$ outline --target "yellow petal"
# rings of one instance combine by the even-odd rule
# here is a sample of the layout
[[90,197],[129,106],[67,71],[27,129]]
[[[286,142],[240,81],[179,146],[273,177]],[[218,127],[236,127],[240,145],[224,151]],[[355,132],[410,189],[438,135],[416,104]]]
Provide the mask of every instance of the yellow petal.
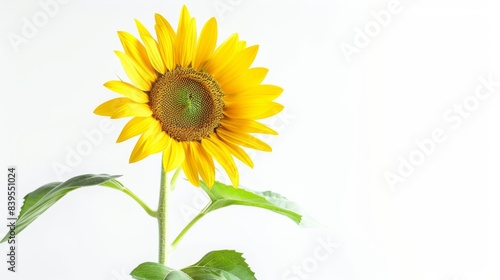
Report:
[[156,25],[155,27],[158,39],[158,44],[160,54],[168,71],[172,71],[175,67],[175,58],[174,39],[169,35],[164,26],[160,25]]
[[185,4],[184,6],[182,7],[179,19],[177,33],[177,38],[179,38],[179,34],[181,33],[185,33],[189,25],[192,18],[191,17],[188,9]]
[[218,140],[219,139],[211,135],[211,137],[203,139],[201,143],[203,147],[210,155],[216,159],[218,163],[222,166],[230,178],[232,183],[235,188],[239,186],[239,174],[235,162],[225,144]]
[[153,68],[159,73],[164,74],[165,70],[165,67],[160,55],[157,42],[153,38],[151,34],[144,26],[141,22],[135,19],[136,25],[141,38],[144,43],[146,52],[150,62]]
[[162,159],[165,172],[168,172],[182,165],[182,164],[185,160],[185,154],[183,146],[181,143],[173,139],[172,138],[167,148],[164,150]]
[[244,41],[238,40],[236,43],[233,53],[233,55],[237,53],[246,48],[246,41]]
[[197,168],[203,181],[210,187],[212,187],[214,183],[215,179],[215,170],[214,163],[212,158],[203,148],[200,143],[196,142],[192,142],[191,146],[194,154],[196,155]]
[[188,10],[185,4],[182,9],[178,25],[178,29],[176,38],[175,42],[176,56],[176,63],[184,67],[188,67],[191,62],[192,62],[194,51],[196,44],[196,23],[195,19],[191,17]]
[[147,149],[144,149],[147,147],[148,143],[154,140],[156,136],[160,131],[159,127],[158,126],[154,126],[148,130],[143,133],[137,142],[130,156],[129,162],[131,163],[136,162],[146,157],[147,156],[143,156],[147,153]]
[[152,112],[148,105],[136,103],[129,99],[124,97],[112,99],[103,103],[97,107],[94,111],[95,114],[103,116],[109,116],[113,119],[121,118],[126,117],[147,117],[151,116]]
[[138,65],[136,61],[126,54],[122,52],[115,51],[116,55],[118,56],[127,75],[134,85],[141,90],[145,91],[149,91],[151,88],[152,80],[149,79],[149,75]]
[[269,107],[268,110],[259,115],[255,116],[254,120],[255,119],[264,119],[275,115],[282,111],[284,108],[284,106],[280,104],[272,102],[272,106]]
[[227,104],[224,108],[223,114],[231,118],[239,119],[261,119],[269,117],[274,115],[278,113],[283,110],[284,106],[278,103],[271,102],[259,104],[257,103],[243,103]]
[[131,84],[122,81],[118,81],[114,80],[115,81],[109,81],[104,84],[105,87],[115,92],[119,93],[135,102],[140,103],[145,103],[149,102],[149,98],[147,94],[134,86]]
[[163,16],[159,14],[155,14],[155,21],[157,26],[161,26],[165,31],[168,36],[170,37],[171,41],[174,41],[176,36],[175,37],[175,32],[171,25],[170,24]]
[[147,134],[143,134],[139,139],[136,144],[129,158],[129,163],[133,163],[138,161],[138,155],[142,149],[142,148],[145,144],[146,139],[147,141],[147,136],[144,136]]
[[197,32],[196,23],[196,19],[192,18],[186,34],[186,41],[184,42],[184,46],[186,50],[185,54],[186,56],[185,58],[181,56],[182,62],[181,66],[182,66],[186,67],[193,64],[192,63],[192,62],[196,53]]
[[135,117],[128,122],[123,129],[117,140],[118,143],[129,139],[147,131],[153,128],[157,125],[159,124],[157,120],[151,117]]
[[161,56],[157,42],[151,37],[150,37],[146,35],[141,36],[141,37],[145,44],[148,56],[155,70],[162,74],[164,74],[166,69],[165,65]]
[[235,54],[232,58],[228,59],[230,62],[220,69],[214,76],[220,83],[225,83],[225,81],[230,81],[241,76],[251,65],[255,59],[259,48],[257,45],[245,49]]
[[220,122],[222,126],[223,126],[228,130],[235,132],[250,133],[259,133],[264,134],[279,135],[276,131],[270,128],[263,124],[251,119],[243,119],[223,118]]
[[234,144],[258,150],[271,152],[272,148],[267,144],[261,140],[251,135],[244,133],[240,133],[229,131],[223,128],[217,129],[217,134],[219,137],[227,142]]
[[196,164],[196,160],[193,153],[190,142],[183,142],[184,149],[186,158],[185,159],[182,165],[182,167],[186,176],[191,183],[195,186],[199,186],[200,185],[198,172]]
[[112,99],[103,103],[97,107],[94,111],[95,114],[103,116],[112,116],[119,108],[125,104],[126,104],[134,102],[132,101],[128,98],[127,98],[121,97],[123,98],[118,98]]
[[211,56],[214,52],[217,41],[218,31],[217,22],[215,18],[211,18],[205,25],[202,30],[200,36],[198,43],[196,54],[194,61],[193,66],[196,70],[201,70],[204,66],[207,61]]
[[139,20],[135,19],[136,26],[137,28],[141,38],[144,36],[148,37],[152,37],[151,33],[149,32]]
[[188,67],[192,62],[194,56],[196,43],[196,22],[194,18],[190,20],[189,24],[183,32],[179,33],[176,40],[176,44],[178,59],[177,63],[184,67]]
[[241,161],[251,168],[253,168],[254,164],[250,157],[243,149],[238,146],[220,139],[219,139],[226,147],[230,153],[236,157]]
[[216,74],[220,69],[224,67],[224,65],[228,63],[228,61],[236,51],[238,43],[238,34],[235,33],[226,39],[215,51],[213,55],[207,62],[204,68],[206,71],[212,75]]
[[251,68],[247,70],[239,77],[231,81],[228,81],[224,83],[220,83],[221,86],[224,92],[228,94],[234,94],[245,91],[260,84],[264,79],[268,73],[268,69],[260,67],[255,68]]
[[129,33],[123,31],[119,31],[118,34],[121,42],[124,48],[125,52],[130,58],[136,62],[138,67],[139,67],[144,74],[145,72],[144,77],[153,82],[156,78],[156,74],[150,62],[145,48],[138,39]]
[[126,117],[148,117],[152,115],[152,111],[148,104],[130,103],[126,103],[119,107],[111,116],[112,119],[114,119]]
[[283,91],[284,90],[280,87],[272,85],[258,85],[238,93],[231,93],[227,94],[224,98],[224,103],[261,103],[270,102],[280,96]]
[[170,143],[171,139],[165,132],[161,131],[160,132],[150,137],[149,136],[149,141],[147,141],[140,156],[140,159],[144,158],[150,155],[158,153],[164,150]]

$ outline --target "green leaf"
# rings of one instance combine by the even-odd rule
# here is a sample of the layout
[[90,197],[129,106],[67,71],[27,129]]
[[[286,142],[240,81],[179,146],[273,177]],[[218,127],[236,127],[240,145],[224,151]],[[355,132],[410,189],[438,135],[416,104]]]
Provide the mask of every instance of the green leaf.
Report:
[[236,188],[219,182],[215,182],[211,189],[201,180],[201,188],[207,193],[211,201],[194,219],[190,221],[172,242],[172,247],[176,248],[186,233],[201,219],[207,214],[215,210],[232,205],[239,205],[256,207],[268,210],[282,215],[290,219],[301,226],[315,226],[318,224],[311,218],[303,214],[303,212],[297,204],[276,193],[268,191],[264,192],[256,192],[242,188]]
[[[168,274],[174,270],[162,264],[158,263],[150,262],[145,263],[141,264],[133,270],[130,274],[134,279],[143,280],[165,280]],[[171,278],[174,279],[176,278]],[[178,278],[181,279],[183,278]]]
[[141,264],[130,273],[133,278],[139,280],[256,280],[254,273],[249,267],[241,253],[231,250],[220,250],[211,252],[207,254],[198,262],[181,270],[175,270],[159,263],[149,262]]
[[[206,267],[189,267],[184,269],[183,269],[186,274],[190,276],[190,279],[197,280],[246,280],[247,278],[242,278],[238,277],[231,273],[218,269]],[[254,278],[248,278],[250,279],[256,279]]]
[[208,253],[198,262],[181,270],[196,280],[212,280],[210,279],[219,280],[252,280],[256,279],[253,271],[249,267],[242,255],[242,254],[232,250],[222,250],[218,251],[213,251]]
[[[24,198],[24,202],[17,220],[15,232],[17,235],[60,199],[65,196],[69,192],[82,187],[97,185],[104,186],[120,190],[126,189],[119,182],[113,179],[121,176],[101,175],[93,175],[87,174],[74,177],[64,182],[56,182],[47,184],[28,194]],[[0,242],[1,244],[10,238],[8,233]]]
[[211,200],[211,204],[205,212],[207,213],[211,211],[232,205],[240,205],[257,207],[269,210],[287,217],[294,221],[294,222],[302,225],[303,215],[298,212],[301,212],[297,204],[288,200],[284,197],[278,194],[269,191],[260,193],[259,192],[255,192],[241,188],[236,188],[219,182],[215,182],[212,188],[208,188],[208,186],[202,181],[202,188],[209,196]]
[[173,271],[169,273],[163,280],[194,280],[189,275],[181,271]]

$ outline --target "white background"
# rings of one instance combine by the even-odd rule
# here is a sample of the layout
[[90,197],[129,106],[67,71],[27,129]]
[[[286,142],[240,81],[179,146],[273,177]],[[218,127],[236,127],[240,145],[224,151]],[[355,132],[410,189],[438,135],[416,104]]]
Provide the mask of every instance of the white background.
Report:
[[[389,0],[298,1],[294,0],[118,1],[64,1],[44,21],[42,4],[50,0],[21,0],[0,3],[0,50],[1,108],[0,168],[17,165],[20,178],[18,199],[46,183],[86,173],[124,174],[122,181],[154,208],[157,202],[160,158],[155,155],[135,164],[127,164],[135,139],[117,145],[115,141],[126,120],[111,121],[111,132],[99,129],[104,119],[91,113],[98,104],[118,96],[101,86],[106,81],[126,76],[112,50],[122,49],[115,31],[125,30],[137,35],[133,19],[138,18],[151,30],[155,12],[161,13],[176,27],[181,4],[187,4],[200,29],[205,21],[215,15],[219,24],[219,42],[236,31],[249,45],[260,44],[259,55],[254,65],[270,68],[266,82],[282,86],[285,90],[279,100],[287,109],[279,118],[269,120],[281,134],[271,139],[272,153],[254,153],[255,168],[240,167],[241,185],[257,190],[272,189],[297,202],[324,226],[302,229],[283,217],[261,210],[239,207],[224,209],[209,215],[192,229],[172,256],[171,265],[179,268],[193,263],[210,250],[231,249],[243,252],[259,279],[426,280],[487,280],[500,278],[500,88],[496,84],[490,93],[482,87],[482,101],[473,95],[482,86],[479,77],[500,81],[500,3],[492,0],[402,0],[393,4],[399,7],[383,27],[373,17],[388,8]],[[112,190],[93,187],[69,194],[47,211],[18,237],[18,274],[9,273],[5,262],[0,265],[0,279],[75,279],[122,280],[139,263],[157,260],[157,225],[129,197]],[[171,232],[178,232],[204,203],[201,191],[189,185],[182,177],[172,198],[171,213]],[[86,140],[88,132],[102,135],[80,161],[69,166],[68,155]],[[442,131],[441,141],[424,156],[416,143],[427,143],[435,130]],[[413,173],[401,174],[397,169],[413,155]],[[0,190],[0,217],[6,216],[6,190]],[[26,37],[22,32],[27,21],[37,21],[39,26]],[[402,177],[392,188],[385,177],[389,172]],[[465,102],[467,108],[461,117],[451,109]],[[61,175],[53,169],[58,164],[68,166],[68,171]],[[367,27],[371,33],[365,43],[359,36]],[[347,56],[342,50],[348,44],[357,52]],[[24,36],[23,44],[12,43],[13,36]],[[1,244],[0,252],[7,255],[7,245]]]

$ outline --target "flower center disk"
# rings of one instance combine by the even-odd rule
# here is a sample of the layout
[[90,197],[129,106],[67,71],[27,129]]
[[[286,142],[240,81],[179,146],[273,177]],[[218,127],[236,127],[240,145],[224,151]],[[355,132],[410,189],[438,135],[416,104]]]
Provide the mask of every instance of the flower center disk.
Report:
[[150,95],[150,104],[153,112],[153,116],[161,123],[162,129],[171,137],[179,141],[199,141],[213,133],[220,123],[220,121],[223,117],[223,110],[224,104],[223,100],[224,94],[219,85],[211,75],[205,72],[197,71],[192,68],[179,67],[171,72],[167,72],[159,77],[153,86]]

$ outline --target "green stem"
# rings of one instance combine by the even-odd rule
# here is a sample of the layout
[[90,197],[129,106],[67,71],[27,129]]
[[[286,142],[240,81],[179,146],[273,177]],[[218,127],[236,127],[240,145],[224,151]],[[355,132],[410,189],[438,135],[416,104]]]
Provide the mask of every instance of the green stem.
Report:
[[136,201],[147,213],[149,215],[152,217],[156,218],[157,216],[157,212],[151,209],[148,205],[132,192],[128,189],[126,188],[122,188],[121,191],[128,195]]
[[171,249],[167,242],[168,216],[168,199],[170,191],[170,187],[168,184],[167,176],[162,164],[161,169],[160,196],[159,204],[158,208],[157,215],[159,230],[159,263],[166,265],[168,261],[168,257]]
[[172,250],[173,250],[177,247],[179,243],[187,232],[189,231],[194,224],[202,218],[209,212],[209,208],[212,204],[213,203],[209,203],[197,216],[192,219],[189,223],[178,235],[172,243],[171,246]]

